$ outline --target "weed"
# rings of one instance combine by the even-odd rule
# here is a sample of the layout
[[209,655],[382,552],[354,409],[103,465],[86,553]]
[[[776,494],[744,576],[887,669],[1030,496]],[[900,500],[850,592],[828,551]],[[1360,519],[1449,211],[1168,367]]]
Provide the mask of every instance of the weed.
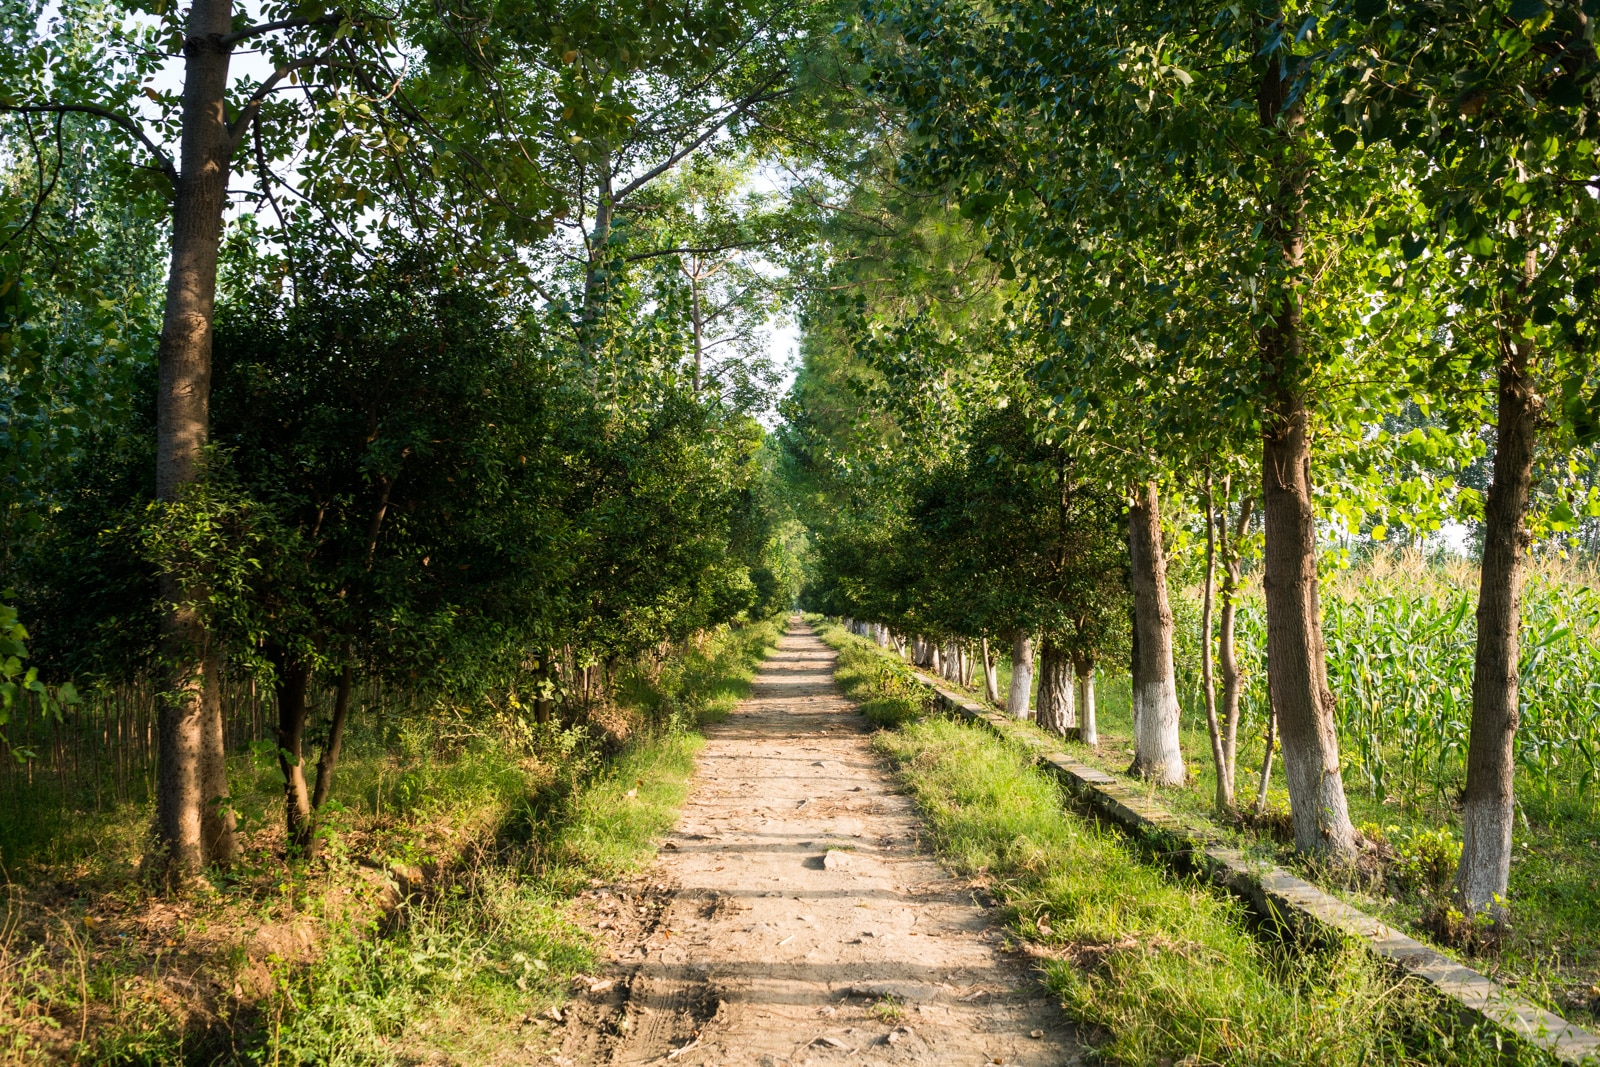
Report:
[[897,1024],[905,1015],[904,1005],[901,1000],[891,995],[885,995],[868,1008],[868,1013],[884,1024]]

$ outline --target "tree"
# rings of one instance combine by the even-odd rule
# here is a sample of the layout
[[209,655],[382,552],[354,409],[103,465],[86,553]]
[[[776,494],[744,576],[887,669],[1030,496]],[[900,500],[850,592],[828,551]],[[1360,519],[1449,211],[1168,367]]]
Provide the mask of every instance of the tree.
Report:
[[[1437,258],[1438,271],[1414,270],[1411,282],[1455,310],[1448,327],[1456,341],[1414,378],[1468,411],[1478,406],[1473,390],[1488,384],[1495,398],[1492,476],[1483,505],[1483,539],[1467,775],[1463,798],[1464,846],[1455,884],[1456,899],[1468,911],[1504,919],[1513,827],[1515,737],[1518,725],[1521,595],[1536,458],[1541,442],[1554,456],[1600,436],[1600,395],[1592,362],[1596,207],[1591,191],[1597,155],[1592,141],[1572,134],[1592,122],[1600,105],[1592,77],[1599,66],[1586,13],[1579,4],[1514,3],[1485,5],[1443,3],[1393,19],[1383,10],[1357,3],[1350,11],[1351,62],[1338,86],[1348,94],[1345,108],[1329,115],[1329,137],[1391,144],[1407,162],[1425,208],[1421,218],[1395,234],[1409,260]],[[1560,521],[1570,521],[1574,509],[1562,500]]]

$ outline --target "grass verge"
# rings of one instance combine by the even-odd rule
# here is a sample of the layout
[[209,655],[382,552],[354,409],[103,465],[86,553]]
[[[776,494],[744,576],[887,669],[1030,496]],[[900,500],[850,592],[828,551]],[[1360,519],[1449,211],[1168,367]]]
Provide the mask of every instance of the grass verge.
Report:
[[675,824],[702,740],[694,726],[727,713],[745,693],[759,663],[778,637],[778,623],[770,621],[726,633],[661,668],[625,679],[623,700],[656,726],[637,729],[620,752],[568,787],[528,793],[509,809],[494,843],[448,874],[395,935],[373,939],[356,931],[295,981],[284,983],[273,1007],[288,1021],[265,1034],[256,1057],[278,1064],[367,1065],[411,1061],[470,1064],[525,1061],[529,1053],[544,1052],[539,1016],[566,998],[573,979],[595,967],[597,946],[566,915],[576,891],[627,876],[649,861],[660,837]]
[[[1248,819],[1218,820],[1214,805],[1216,774],[1199,696],[1184,689],[1179,744],[1188,757],[1189,776],[1183,785],[1150,788],[1166,808],[1252,855],[1292,867],[1328,891],[1468,964],[1576,1023],[1590,1028],[1600,1025],[1600,863],[1600,805],[1576,792],[1542,796],[1519,768],[1516,846],[1509,879],[1514,922],[1504,935],[1467,951],[1440,939],[1425,918],[1447,904],[1460,847],[1460,817],[1455,793],[1396,793],[1380,800],[1360,782],[1346,781],[1350,817],[1384,857],[1378,877],[1366,870],[1356,880],[1303,864],[1294,856],[1282,757],[1274,759],[1265,813]],[[1097,678],[1097,704],[1100,745],[1092,748],[1072,739],[1051,739],[1074,758],[1113,774],[1123,774],[1133,754],[1131,697],[1127,675]],[[1246,730],[1239,737],[1237,790],[1241,809],[1254,806],[1265,742],[1259,730]],[[1009,685],[1009,664],[1003,656],[997,666],[1002,694]],[[1031,724],[1017,723],[1017,730],[1036,730]],[[979,691],[967,694],[981,702]]]
[[[1059,785],[1032,766],[1027,751],[974,726],[927,714],[919,698],[878,689],[874,681],[896,672],[869,662],[888,658],[868,643],[829,626],[823,636],[840,651],[839,679],[853,699],[879,702],[880,721],[898,721],[899,727],[879,733],[875,744],[894,761],[923,814],[941,859],[965,875],[982,878],[1013,915],[1015,931],[1070,1015],[1099,1031],[1099,1053],[1110,1062],[1133,1064],[1315,1064],[1321,1067],[1383,1063],[1461,1065],[1548,1062],[1540,1053],[1500,1046],[1491,1035],[1457,1026],[1418,983],[1392,977],[1355,945],[1317,951],[1282,947],[1256,939],[1238,902],[1197,882],[1173,878],[1138,858],[1119,837],[1067,812]],[[901,701],[897,714],[881,702]]]
[[[119,859],[63,880],[63,867],[40,868],[0,906],[0,1063],[341,1065],[522,1063],[541,1049],[537,1021],[595,961],[595,944],[566,914],[570,899],[581,887],[622,878],[646,862],[684,800],[703,717],[724,714],[741,695],[780,628],[772,621],[722,631],[621,678],[618,718],[628,726],[625,740],[584,727],[530,734],[528,724],[502,724],[463,738],[461,721],[447,724],[451,745],[391,731],[385,749],[352,759],[335,795],[345,807],[319,863],[288,868],[275,856],[271,827],[261,827],[245,860],[210,895],[171,901],[144,889]],[[119,813],[131,849],[147,811]],[[396,878],[411,896],[405,907],[394,908]]]

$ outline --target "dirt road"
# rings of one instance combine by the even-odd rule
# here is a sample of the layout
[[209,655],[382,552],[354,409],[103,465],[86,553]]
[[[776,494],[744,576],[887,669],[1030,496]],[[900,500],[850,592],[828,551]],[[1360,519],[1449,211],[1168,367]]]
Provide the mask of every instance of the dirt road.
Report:
[[919,845],[916,810],[870,747],[868,726],[832,682],[833,651],[796,621],[759,674],[750,698],[725,722],[711,728],[684,816],[649,875],[631,890],[599,890],[584,901],[593,922],[614,939],[610,971],[567,1017],[557,1064],[744,1064],[771,1067],[828,1063],[1045,1065],[1079,1062],[1076,1037],[1025,961],[1003,951],[1004,934],[966,884],[950,878]]

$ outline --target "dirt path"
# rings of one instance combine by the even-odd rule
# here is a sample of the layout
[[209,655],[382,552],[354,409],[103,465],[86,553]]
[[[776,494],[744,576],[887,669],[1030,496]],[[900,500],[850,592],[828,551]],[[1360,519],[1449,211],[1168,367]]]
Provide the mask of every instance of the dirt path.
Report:
[[763,667],[750,696],[724,724],[711,728],[682,820],[648,877],[631,891],[598,890],[585,901],[596,925],[614,937],[611,971],[569,1015],[555,1063],[792,1065],[841,1063],[1045,1065],[1079,1062],[1076,1036],[1024,961],[1002,951],[1003,935],[966,885],[952,879],[919,847],[916,811],[869,746],[867,725],[831,680],[834,653],[797,620]]

